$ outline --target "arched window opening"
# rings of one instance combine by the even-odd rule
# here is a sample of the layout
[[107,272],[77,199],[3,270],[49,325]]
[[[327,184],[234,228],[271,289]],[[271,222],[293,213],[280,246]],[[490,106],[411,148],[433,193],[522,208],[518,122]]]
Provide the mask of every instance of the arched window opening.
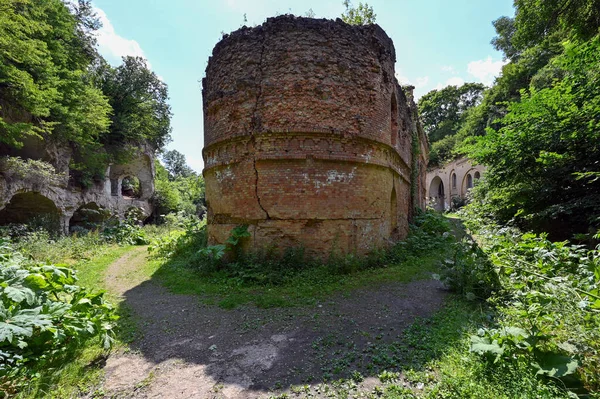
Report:
[[452,176],[452,188],[455,189],[456,189],[457,183],[457,178],[456,173],[453,173]]
[[396,146],[398,133],[398,108],[396,96],[396,93],[394,92],[391,99],[391,127],[390,125],[391,133],[391,140],[392,146]]
[[61,213],[52,200],[38,193],[32,192],[15,194],[10,201],[0,212],[0,225],[8,225],[13,224],[26,225],[33,229],[43,229],[51,233],[61,234],[62,230],[60,220]]
[[85,232],[92,230],[99,229],[110,216],[110,212],[93,202],[91,203],[85,204],[76,210],[70,220],[69,227],[70,233]]
[[480,172],[478,171],[477,170],[474,174],[474,176],[475,180],[479,180],[480,178]]
[[473,188],[473,178],[470,173],[469,175],[468,173],[467,178],[467,189],[469,189]]
[[445,197],[443,182],[440,182],[439,186],[438,187],[438,197],[442,199],[443,198]]
[[141,186],[140,182],[138,178],[134,176],[128,176],[123,178],[121,186],[121,193],[124,198],[130,199],[141,198]]

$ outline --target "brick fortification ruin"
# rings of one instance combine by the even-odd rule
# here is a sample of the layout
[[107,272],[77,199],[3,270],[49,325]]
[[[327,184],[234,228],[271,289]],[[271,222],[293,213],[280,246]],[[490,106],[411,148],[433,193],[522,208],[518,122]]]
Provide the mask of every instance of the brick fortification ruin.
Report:
[[203,81],[204,119],[204,156],[209,244],[225,243],[235,225],[248,224],[251,237],[246,246],[256,249],[279,249],[303,246],[309,253],[323,256],[333,251],[361,254],[406,236],[412,209],[424,206],[427,147],[425,136],[417,121],[412,93],[400,87],[394,75],[395,51],[392,41],[378,25],[352,26],[340,21],[282,16],[268,19],[263,25],[252,28],[244,27],[223,38],[214,48]]

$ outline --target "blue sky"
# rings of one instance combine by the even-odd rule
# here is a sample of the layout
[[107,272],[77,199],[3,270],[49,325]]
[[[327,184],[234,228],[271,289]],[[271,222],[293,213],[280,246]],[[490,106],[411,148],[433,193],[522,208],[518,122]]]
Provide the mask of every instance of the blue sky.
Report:
[[[320,18],[337,18],[344,10],[341,0],[93,0],[104,26],[98,33],[99,51],[112,63],[117,65],[123,55],[137,55],[146,57],[152,69],[168,84],[173,116],[173,140],[169,147],[185,154],[189,165],[200,172],[203,166],[201,152],[203,145],[201,81],[211,52],[223,33],[229,33],[243,25],[245,13],[248,26],[261,24],[267,17],[288,13],[303,15],[310,9]],[[410,83],[416,86],[417,97],[431,90],[451,84],[457,85],[473,81],[491,84],[503,64],[501,55],[489,44],[495,32],[490,22],[503,15],[514,15],[512,0],[369,0],[369,5],[373,6],[379,24],[394,41],[397,57],[396,74],[401,83]]]

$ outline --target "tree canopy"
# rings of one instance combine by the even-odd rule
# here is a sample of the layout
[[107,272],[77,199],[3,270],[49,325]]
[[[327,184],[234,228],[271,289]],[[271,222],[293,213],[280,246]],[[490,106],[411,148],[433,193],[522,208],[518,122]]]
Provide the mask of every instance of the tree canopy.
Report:
[[159,151],[168,141],[170,133],[170,110],[166,85],[150,70],[142,58],[124,57],[122,65],[114,68],[107,64],[97,52],[94,33],[101,25],[93,10],[90,0],[69,1],[57,0],[0,0],[0,144],[14,148],[20,148],[27,136],[36,136],[41,139],[70,146],[73,151],[71,166],[74,176],[81,184],[88,185],[92,180],[102,178],[107,163],[126,156],[124,149],[146,144]]
[[455,140],[455,136],[465,122],[466,112],[481,102],[485,86],[479,83],[467,83],[459,87],[455,86],[448,86],[439,90],[433,90],[421,97],[418,104],[419,112],[422,124],[432,146],[430,156],[430,165],[438,165],[451,158]]

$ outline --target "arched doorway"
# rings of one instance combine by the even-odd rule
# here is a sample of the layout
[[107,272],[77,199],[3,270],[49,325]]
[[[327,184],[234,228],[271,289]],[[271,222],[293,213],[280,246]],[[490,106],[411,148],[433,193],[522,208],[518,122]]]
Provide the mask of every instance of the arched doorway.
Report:
[[121,194],[124,198],[133,199],[137,199],[141,198],[142,190],[140,181],[137,177],[133,176],[127,176],[122,179],[121,188]]
[[433,179],[430,185],[429,192],[429,198],[430,206],[439,211],[445,210],[445,190],[444,185],[440,177],[436,175]]
[[25,192],[16,194],[12,197],[10,201],[0,212],[0,225],[17,224],[25,224],[35,229],[42,228],[52,233],[62,233],[60,217],[61,213],[52,200],[36,192]]

